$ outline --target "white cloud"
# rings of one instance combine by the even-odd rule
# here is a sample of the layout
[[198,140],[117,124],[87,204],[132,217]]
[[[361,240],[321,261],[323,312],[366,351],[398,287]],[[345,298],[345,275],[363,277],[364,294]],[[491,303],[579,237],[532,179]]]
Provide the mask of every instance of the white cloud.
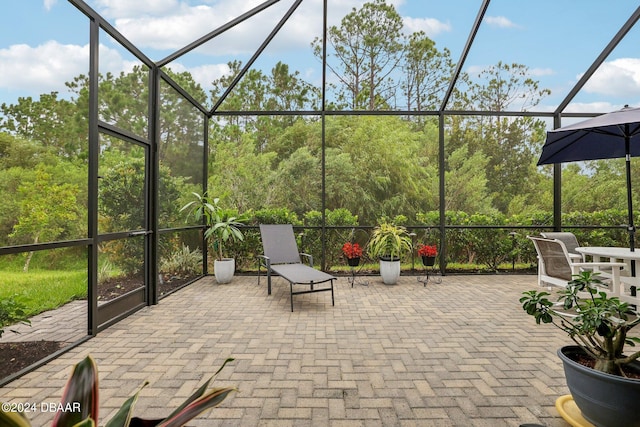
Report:
[[229,74],[231,70],[227,64],[216,64],[192,67],[186,67],[182,64],[177,62],[170,64],[169,68],[173,71],[178,73],[181,72],[188,71],[196,82],[198,82],[203,88],[206,91],[212,88],[211,82]]
[[[62,44],[55,41],[48,41],[40,45],[33,47],[23,44],[16,44],[4,49],[0,49],[0,73],[3,77],[0,81],[0,88],[6,89],[12,92],[22,92],[34,95],[54,91],[65,93],[67,89],[64,83],[71,81],[80,74],[87,74],[89,66],[89,46]],[[123,60],[118,52],[105,46],[101,46],[100,55],[101,72],[107,72],[118,73],[131,70],[134,64]]]
[[[263,3],[261,0],[225,2],[201,1],[196,4],[191,4],[186,1],[168,0],[148,0],[132,2],[128,0],[97,0],[98,11],[111,19],[114,26],[133,43],[144,51],[147,48],[173,51],[183,47]],[[198,52],[219,55],[253,53],[290,7],[292,3],[284,2],[270,7],[228,31],[233,37],[220,36],[225,42],[212,42],[199,48]],[[286,24],[287,38],[279,38],[280,43],[286,42],[290,46],[301,46],[308,47],[311,40],[321,32],[322,0],[312,0],[302,4]],[[357,7],[364,2],[351,0],[338,3],[331,13],[341,13],[345,8],[347,13],[351,7]]]
[[95,6],[104,17],[109,18],[132,18],[138,16],[157,16],[171,12],[178,8],[179,4],[177,0],[138,0],[134,1],[128,0],[95,0]]
[[640,96],[640,58],[621,58],[603,63],[585,85],[584,90],[589,93],[593,93],[612,97],[623,98],[636,97]]
[[[578,113],[591,113],[598,112],[605,113],[610,112],[621,108],[625,105],[614,104],[607,102],[594,102],[584,103],[576,102],[574,103],[570,103],[565,110],[565,112]],[[570,124],[570,120],[566,117],[563,121],[563,126]],[[576,119],[576,121],[580,121],[584,119]]]
[[0,49],[0,73],[3,77],[0,81],[0,86],[13,91],[23,90],[38,93],[64,90],[64,82],[71,81],[73,77],[79,74],[88,72],[89,46],[64,45],[54,41],[49,41],[41,45],[34,47],[23,44],[13,45],[5,49]]
[[484,20],[488,25],[492,27],[505,28],[518,28],[519,26],[507,18],[503,16],[487,16]]
[[57,0],[44,0],[44,6],[47,11],[51,10],[51,9],[57,2]]
[[478,75],[484,71],[488,69],[488,67],[487,66],[477,65],[472,65],[467,67],[466,71],[469,75],[473,76]]
[[530,69],[529,70],[529,74],[532,76],[536,77],[552,75],[556,74],[554,70],[550,68],[532,68]]
[[[0,81],[0,89],[6,89],[12,92],[24,93],[20,96],[36,95],[56,91],[63,95],[67,90],[64,82],[71,82],[73,78],[81,74],[87,74],[89,65],[89,46],[69,45],[63,45],[53,41],[49,41],[34,48],[24,44],[10,46],[8,49],[0,49],[0,73],[3,77]],[[214,64],[192,67],[186,67],[179,63],[173,63],[169,65],[175,72],[189,71],[195,80],[206,90],[211,88],[211,82],[231,72],[227,64]],[[104,74],[110,72],[116,75],[131,71],[139,62],[132,60],[125,60],[117,51],[101,44],[100,51],[100,72]]]
[[451,31],[451,27],[450,23],[446,23],[433,18],[418,18],[404,17],[403,19],[405,27],[408,33],[411,33],[419,31],[424,31],[426,35],[432,38],[443,32],[447,32]]
[[[263,0],[230,1],[202,0],[97,0],[92,2],[96,10],[108,19],[123,35],[144,52],[150,48],[165,51],[174,51],[185,46],[261,4]],[[293,2],[277,3],[263,11],[214,40],[198,48],[198,53],[214,55],[229,55],[252,54],[283,16]],[[285,25],[285,35],[278,35],[269,46],[269,51],[280,50],[286,45],[287,49],[308,48],[313,38],[321,36],[322,10],[323,0],[305,0]],[[359,9],[368,0],[328,0],[328,25],[339,25],[342,18],[354,8]],[[432,19],[405,18],[405,26],[412,30],[424,30],[427,35],[432,36],[451,29],[449,24]],[[406,0],[386,0],[397,8],[404,4]]]

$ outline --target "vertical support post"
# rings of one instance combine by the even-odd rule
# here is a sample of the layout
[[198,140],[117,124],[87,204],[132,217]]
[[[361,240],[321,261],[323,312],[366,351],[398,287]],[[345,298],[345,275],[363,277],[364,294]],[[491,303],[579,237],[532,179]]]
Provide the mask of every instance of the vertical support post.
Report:
[[97,302],[98,292],[98,173],[99,140],[98,117],[99,36],[100,25],[95,19],[90,19],[90,46],[89,69],[89,82],[88,153],[88,236],[90,243],[88,249],[88,334],[94,336],[98,333],[98,306]]
[[321,240],[322,244],[320,269],[324,271],[326,268],[326,184],[326,98],[326,58],[327,16],[327,0],[323,1],[322,58],[322,77],[321,100],[321,205],[322,219]]
[[145,225],[147,232],[145,236],[145,268],[146,298],[147,305],[154,305],[158,303],[158,276],[159,272],[158,265],[159,261],[158,254],[158,212],[159,170],[160,164],[159,153],[160,131],[160,107],[159,103],[160,95],[160,87],[158,67],[154,65],[149,71],[149,123],[148,138],[150,143],[146,182],[148,186],[146,202],[148,207],[145,211]]
[[439,266],[441,274],[445,275],[445,268],[444,268],[447,250],[446,241],[446,216],[445,205],[446,201],[445,194],[445,135],[444,131],[445,121],[444,113],[441,111],[439,115],[439,153],[438,157],[439,169],[439,217],[440,239],[440,259]]
[[[203,194],[206,194],[208,191],[208,178],[209,146],[209,142],[208,138],[209,132],[209,121],[211,117],[210,115],[205,117],[204,122],[203,137],[204,139],[203,144],[204,148],[203,157],[203,180],[202,184]],[[203,264],[203,274],[206,275],[208,274],[208,249],[207,240],[205,239],[203,233],[202,242]]]
[[[561,164],[554,164],[553,167],[553,225],[554,231],[561,231],[562,227],[562,171]],[[554,129],[561,127],[561,120],[559,115],[554,115]]]

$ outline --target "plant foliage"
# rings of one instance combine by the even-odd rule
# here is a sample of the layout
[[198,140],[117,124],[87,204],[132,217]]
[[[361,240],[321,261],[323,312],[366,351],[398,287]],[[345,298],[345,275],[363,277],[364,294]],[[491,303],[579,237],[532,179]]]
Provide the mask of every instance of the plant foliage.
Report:
[[4,332],[4,327],[18,323],[21,323],[29,326],[31,323],[25,310],[26,306],[15,299],[15,295],[5,299],[0,299],[0,336],[1,338]]
[[[149,382],[144,382],[138,391],[125,402],[111,420],[106,423],[104,427],[177,427],[182,426],[205,410],[218,406],[231,392],[236,391],[236,387],[225,387],[209,389],[209,385],[226,364],[235,359],[229,358],[223,364],[217,372],[199,388],[181,405],[165,418],[151,420],[133,417],[133,411],[140,392]],[[99,413],[98,389],[98,372],[96,362],[90,355],[75,365],[65,388],[61,402],[61,407],[77,408],[80,410],[58,411],[50,427],[81,427],[97,425]],[[2,405],[0,412],[0,425],[8,427],[31,427],[32,425],[23,413],[4,411],[11,405]]]
[[594,369],[616,375],[624,376],[622,366],[640,358],[640,351],[625,356],[623,351],[625,345],[633,346],[640,341],[640,337],[628,337],[628,332],[640,323],[640,319],[630,305],[616,297],[608,297],[606,292],[598,290],[597,286],[602,285],[599,274],[589,271],[584,271],[579,274],[560,292],[557,301],[553,302],[547,298],[550,294],[544,291],[539,292],[535,290],[528,291],[519,299],[524,311],[535,318],[537,324],[550,323],[562,330],[595,361]]
[[404,226],[395,225],[391,223],[383,222],[374,229],[368,245],[368,253],[373,257],[389,257],[392,259],[400,258],[406,252],[410,252],[412,248],[412,242],[407,230]]
[[209,239],[213,240],[213,246],[219,260],[224,259],[223,245],[230,241],[242,241],[244,238],[243,234],[239,227],[246,221],[245,217],[232,216],[229,211],[224,210],[219,204],[220,198],[211,198],[207,193],[201,194],[193,192],[194,200],[190,201],[179,210],[187,212],[187,220],[192,216],[198,222],[204,221],[204,223],[207,227],[204,234],[205,239]]

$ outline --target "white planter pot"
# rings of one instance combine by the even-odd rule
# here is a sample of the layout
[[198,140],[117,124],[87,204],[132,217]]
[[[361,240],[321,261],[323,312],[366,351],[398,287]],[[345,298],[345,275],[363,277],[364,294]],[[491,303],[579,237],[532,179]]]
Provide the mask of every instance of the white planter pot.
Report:
[[388,260],[380,259],[380,274],[382,278],[384,284],[388,285],[392,285],[396,284],[400,276],[401,268],[400,260]]
[[221,284],[229,283],[233,278],[235,270],[235,259],[231,258],[224,258],[223,260],[214,260],[214,274],[217,282]]

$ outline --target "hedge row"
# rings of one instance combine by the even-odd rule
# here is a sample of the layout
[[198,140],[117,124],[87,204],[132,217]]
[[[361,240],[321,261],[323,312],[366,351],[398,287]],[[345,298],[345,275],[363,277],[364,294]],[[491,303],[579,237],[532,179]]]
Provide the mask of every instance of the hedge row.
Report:
[[[500,264],[513,262],[524,263],[532,266],[536,264],[534,247],[526,235],[536,235],[543,231],[552,229],[552,220],[549,214],[544,212],[525,216],[507,216],[500,214],[470,214],[454,211],[445,213],[446,221],[445,231],[446,255],[438,260],[446,267],[450,263],[480,265],[495,272]],[[319,267],[323,251],[322,228],[322,214],[318,211],[307,212],[300,218],[296,213],[284,209],[268,209],[254,212],[245,230],[245,241],[230,246],[230,254],[236,258],[240,269],[255,269],[256,255],[261,253],[260,235],[257,226],[262,223],[292,223],[296,230],[299,248],[303,251],[312,254]],[[565,230],[574,232],[582,246],[628,246],[628,234],[625,227],[627,220],[627,211],[612,209],[593,213],[576,212],[563,215],[563,226]],[[374,225],[362,225],[358,223],[358,218],[346,209],[326,210],[325,237],[324,241],[325,267],[329,269],[346,264],[341,252],[342,244],[347,241],[355,241],[366,247],[370,232]],[[436,244],[442,256],[439,223],[439,211],[420,213],[412,223],[405,217],[399,216],[393,219],[415,233],[414,240],[416,244]],[[411,255],[407,254],[405,261],[410,261]]]

